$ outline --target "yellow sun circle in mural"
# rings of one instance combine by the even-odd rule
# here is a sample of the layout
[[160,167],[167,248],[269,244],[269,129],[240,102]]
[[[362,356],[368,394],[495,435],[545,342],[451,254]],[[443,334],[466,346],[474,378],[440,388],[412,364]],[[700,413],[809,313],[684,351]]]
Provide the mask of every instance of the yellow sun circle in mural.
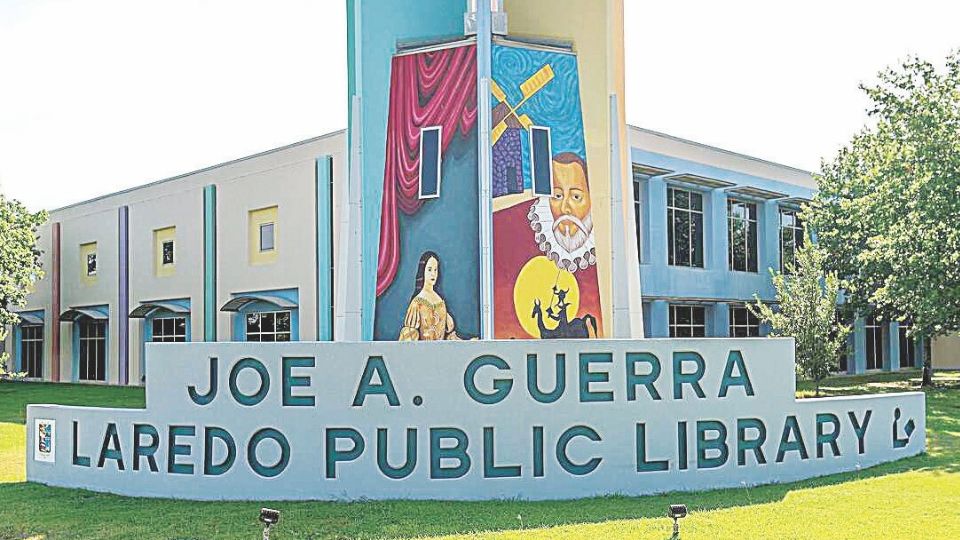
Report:
[[[559,317],[559,299],[554,289],[564,296],[564,301],[567,305],[567,319],[571,320],[576,317],[579,310],[580,295],[579,286],[573,274],[560,268],[545,256],[537,256],[526,263],[521,270],[515,283],[513,296],[516,315],[523,329],[532,337],[541,338],[540,325],[549,330],[553,330],[558,326],[558,322],[550,317],[550,309],[554,317]],[[538,300],[540,307],[538,316],[536,306]]]

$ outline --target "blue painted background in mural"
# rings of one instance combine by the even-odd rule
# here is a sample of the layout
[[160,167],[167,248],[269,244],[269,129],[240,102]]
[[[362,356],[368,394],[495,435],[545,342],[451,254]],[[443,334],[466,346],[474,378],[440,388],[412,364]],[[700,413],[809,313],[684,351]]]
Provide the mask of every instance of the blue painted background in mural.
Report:
[[[516,115],[527,115],[535,126],[550,126],[553,156],[567,151],[586,159],[576,55],[570,53],[554,52],[500,45],[494,45],[492,53],[492,75],[496,84],[506,96],[506,104],[511,108],[516,107]],[[504,134],[503,142],[515,146],[517,137],[522,147],[522,169],[523,189],[529,189],[532,183],[529,154],[529,132],[525,129],[512,128]],[[546,65],[551,65],[552,79],[526,99],[521,88]],[[495,107],[498,100],[494,97]]]
[[480,336],[479,311],[479,238],[476,232],[479,220],[479,206],[477,157],[478,149],[477,129],[471,129],[469,136],[456,136],[443,156],[442,167],[441,194],[439,198],[426,201],[420,211],[411,216],[400,214],[400,234],[406,263],[400,265],[397,275],[390,287],[377,299],[374,333],[374,340],[397,340],[415,288],[418,258],[425,251],[434,251],[441,258],[440,283],[443,298],[455,321],[458,332],[466,338]]

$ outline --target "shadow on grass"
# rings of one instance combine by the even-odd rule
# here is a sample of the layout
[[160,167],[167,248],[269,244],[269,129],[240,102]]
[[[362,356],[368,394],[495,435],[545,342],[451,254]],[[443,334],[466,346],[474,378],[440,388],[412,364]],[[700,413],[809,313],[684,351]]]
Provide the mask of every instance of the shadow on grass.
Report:
[[[781,502],[791,491],[820,487],[914,471],[960,472],[960,374],[938,376],[936,388],[927,390],[927,421],[928,453],[858,471],[790,483],[690,493],[681,492],[639,497],[612,496],[570,501],[531,501],[509,500],[477,502],[406,501],[223,503],[140,499],[21,483],[0,485],[0,524],[0,535],[49,533],[53,537],[124,537],[123,529],[117,536],[95,534],[102,529],[90,528],[90,512],[95,512],[106,526],[124,527],[136,522],[146,529],[129,530],[128,535],[146,534],[162,537],[185,537],[251,536],[257,533],[256,514],[263,503],[282,510],[284,518],[274,538],[385,538],[442,535],[518,529],[522,527],[533,528],[605,522],[615,520],[664,517],[668,504],[682,502],[695,512]],[[825,395],[896,392],[917,389],[918,372],[832,378],[821,385]],[[0,409],[0,422],[9,416],[6,403]],[[142,406],[142,390],[139,404],[117,403],[113,406]],[[136,392],[117,400],[136,401]],[[0,385],[0,403],[4,402],[5,385]],[[102,403],[89,395],[82,402]],[[806,394],[805,385],[800,385],[800,395]],[[45,528],[56,522],[56,529]]]

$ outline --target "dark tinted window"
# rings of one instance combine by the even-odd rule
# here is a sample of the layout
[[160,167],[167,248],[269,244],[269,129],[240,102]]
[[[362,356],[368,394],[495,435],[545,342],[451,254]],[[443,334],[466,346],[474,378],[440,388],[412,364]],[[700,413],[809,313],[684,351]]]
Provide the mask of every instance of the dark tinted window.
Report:
[[670,337],[705,337],[705,307],[692,305],[670,305],[670,319],[669,323]]
[[441,168],[440,164],[441,154],[441,137],[442,133],[440,126],[421,129],[420,185],[420,198],[433,198],[439,196]]
[[702,268],[704,264],[703,247],[703,199],[702,194],[674,187],[669,187],[667,193],[667,211],[668,261],[670,265]]
[[532,153],[532,171],[534,195],[552,195],[552,162],[550,132],[549,128],[537,127],[535,126],[530,128],[530,132]]

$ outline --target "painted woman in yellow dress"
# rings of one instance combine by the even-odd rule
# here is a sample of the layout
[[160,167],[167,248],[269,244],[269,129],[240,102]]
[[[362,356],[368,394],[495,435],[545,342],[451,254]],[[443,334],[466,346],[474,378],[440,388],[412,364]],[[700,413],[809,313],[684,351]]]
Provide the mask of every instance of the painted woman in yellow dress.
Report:
[[427,251],[420,258],[416,279],[415,293],[409,305],[399,337],[399,341],[461,340],[456,331],[454,320],[448,310],[439,288],[440,266],[439,258],[433,251]]

